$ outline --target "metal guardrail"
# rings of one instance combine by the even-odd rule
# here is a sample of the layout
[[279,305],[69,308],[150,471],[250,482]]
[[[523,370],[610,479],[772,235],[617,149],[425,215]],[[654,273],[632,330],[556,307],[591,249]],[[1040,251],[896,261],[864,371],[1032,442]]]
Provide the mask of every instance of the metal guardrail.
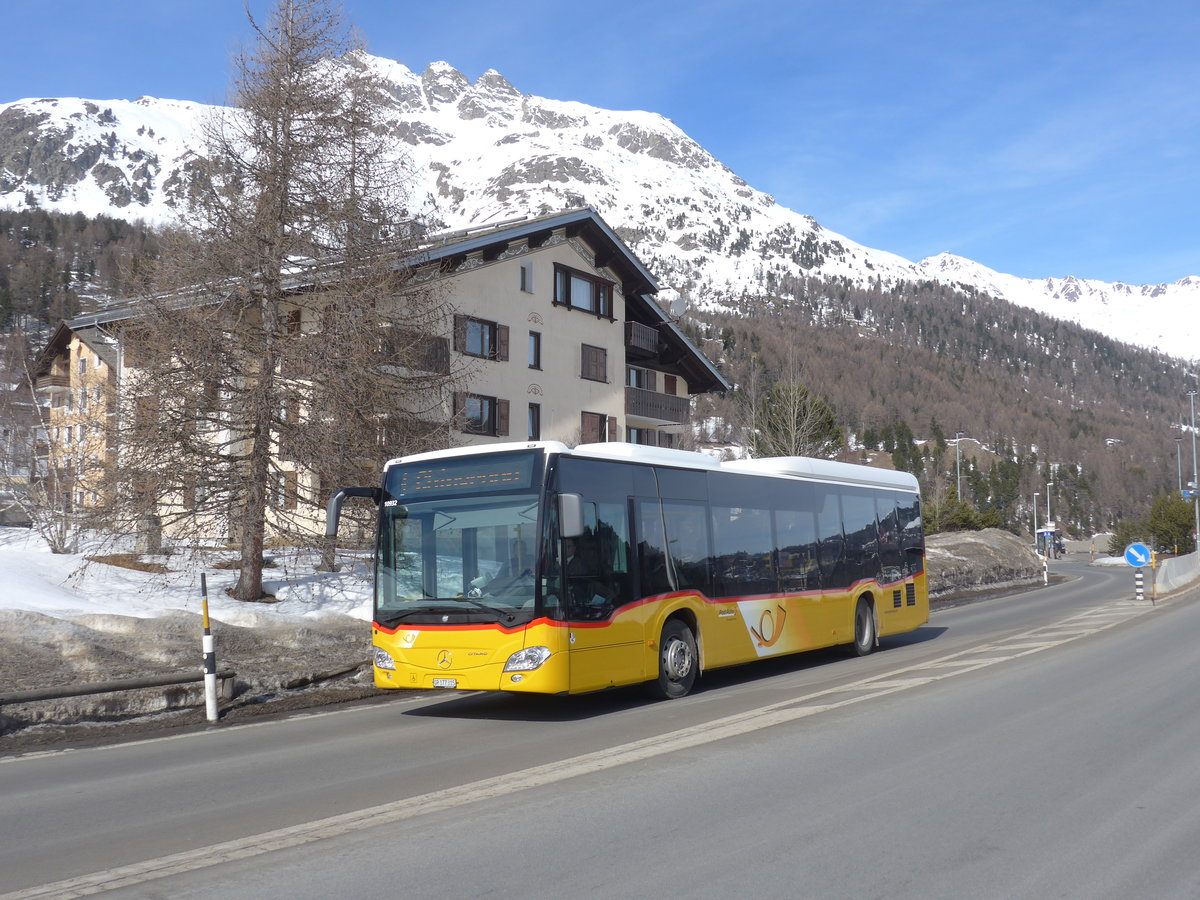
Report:
[[[113,693],[132,690],[203,682],[205,675],[202,671],[195,673],[166,675],[114,680],[88,684],[0,693],[0,707],[22,703],[85,696],[102,693]],[[217,673],[223,699],[229,699],[229,686],[236,674],[231,670],[224,670]]]

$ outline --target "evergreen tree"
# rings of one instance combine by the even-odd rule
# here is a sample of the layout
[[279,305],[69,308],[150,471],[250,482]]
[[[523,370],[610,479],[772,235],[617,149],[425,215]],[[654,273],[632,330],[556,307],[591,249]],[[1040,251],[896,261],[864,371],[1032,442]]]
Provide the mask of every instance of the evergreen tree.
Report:
[[1192,505],[1174,491],[1158,495],[1153,501],[1147,522],[1147,529],[1156,551],[1163,552],[1191,553],[1195,549],[1193,532],[1194,522]]

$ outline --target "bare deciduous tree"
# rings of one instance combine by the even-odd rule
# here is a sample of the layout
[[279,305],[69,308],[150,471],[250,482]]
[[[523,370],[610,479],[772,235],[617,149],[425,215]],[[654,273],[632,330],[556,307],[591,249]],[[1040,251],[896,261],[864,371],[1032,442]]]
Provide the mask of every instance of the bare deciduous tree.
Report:
[[256,42],[238,57],[234,107],[206,123],[204,156],[195,158],[187,206],[177,230],[165,237],[151,295],[122,326],[126,369],[113,487],[127,516],[162,516],[163,528],[177,533],[230,534],[240,547],[241,574],[233,595],[245,601],[261,598],[264,545],[271,536],[312,538],[320,507],[333,487],[374,477],[383,459],[446,443],[451,359],[442,337],[451,332],[435,279],[420,277],[417,228],[404,207],[405,170],[392,161],[380,123],[381,88],[357,56],[336,9],[324,0],[281,0],[264,25],[251,19]]
[[789,352],[780,371],[767,383],[768,375],[757,365],[752,366],[741,398],[746,425],[746,446],[755,457],[781,456],[804,456],[831,459],[845,443],[832,406],[821,397],[813,393],[807,385],[802,366],[793,352]]

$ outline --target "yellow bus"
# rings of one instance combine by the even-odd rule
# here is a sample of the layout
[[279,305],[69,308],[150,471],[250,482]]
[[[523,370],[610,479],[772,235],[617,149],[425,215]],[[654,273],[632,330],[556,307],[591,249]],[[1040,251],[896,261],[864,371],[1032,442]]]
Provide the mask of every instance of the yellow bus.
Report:
[[327,534],[335,538],[342,504],[347,497],[371,497],[379,506],[372,638],[375,686],[384,688],[575,694],[642,682],[664,699],[685,696],[705,670],[840,644],[863,656],[876,648],[881,637],[912,631],[927,622],[929,609],[917,480],[907,473],[798,457],[721,462],[699,453],[612,442],[569,447],[555,441],[470,447],[415,455],[387,462],[381,487],[340,489],[328,501]]

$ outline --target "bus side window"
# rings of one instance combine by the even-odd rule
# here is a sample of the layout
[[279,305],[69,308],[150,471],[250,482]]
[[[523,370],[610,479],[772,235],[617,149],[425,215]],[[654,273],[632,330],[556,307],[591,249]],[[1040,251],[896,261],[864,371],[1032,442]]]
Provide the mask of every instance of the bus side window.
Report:
[[896,504],[896,497],[889,493],[876,494],[876,505],[879,530],[879,546],[881,581],[887,583],[904,578]]
[[843,561],[845,540],[844,539],[839,496],[836,490],[819,485],[816,489],[816,513],[819,543],[819,553],[818,557],[823,588],[841,587],[845,577]]
[[914,494],[897,494],[897,512],[900,543],[904,559],[905,574],[918,574],[922,571],[924,542],[923,529],[919,497]]
[[770,512],[766,509],[718,506],[712,506],[713,534],[715,553],[715,597],[738,597],[775,592],[778,588],[773,567],[774,547]]
[[874,579],[879,577],[879,566],[877,516],[875,499],[872,493],[862,489],[848,488],[842,492],[842,503],[848,583],[864,579]]
[[818,549],[816,525],[814,515],[808,511],[797,511],[789,509],[777,509],[774,513],[778,548],[777,555],[777,564],[781,590],[785,592],[798,592],[819,588]]
[[711,595],[711,584],[709,539],[706,524],[707,520],[705,503],[700,502],[673,500],[663,500],[662,504],[667,533],[667,542],[676,578],[677,589],[692,588]]
[[635,502],[637,526],[637,555],[638,559],[639,595],[643,597],[672,590],[668,567],[665,536],[663,529],[660,503],[656,500],[639,500]]

